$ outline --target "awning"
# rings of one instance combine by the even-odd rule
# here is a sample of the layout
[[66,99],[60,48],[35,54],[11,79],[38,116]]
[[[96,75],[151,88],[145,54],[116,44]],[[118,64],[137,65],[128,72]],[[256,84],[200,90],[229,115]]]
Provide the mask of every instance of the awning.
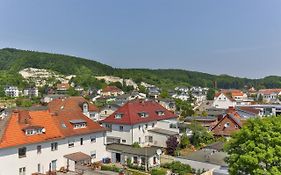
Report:
[[75,152],[77,153],[67,154],[69,155],[64,155],[64,157],[73,161],[77,162],[86,160],[90,160],[91,158],[90,156],[84,153],[80,152]]

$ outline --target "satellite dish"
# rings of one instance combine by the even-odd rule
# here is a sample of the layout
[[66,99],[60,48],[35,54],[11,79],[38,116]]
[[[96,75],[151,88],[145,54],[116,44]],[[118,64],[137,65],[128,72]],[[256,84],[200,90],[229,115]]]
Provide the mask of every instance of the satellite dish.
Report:
[[162,150],[160,149],[159,148],[156,152],[159,157],[162,153]]
[[42,132],[45,133],[46,131],[45,127],[44,129],[43,127]]

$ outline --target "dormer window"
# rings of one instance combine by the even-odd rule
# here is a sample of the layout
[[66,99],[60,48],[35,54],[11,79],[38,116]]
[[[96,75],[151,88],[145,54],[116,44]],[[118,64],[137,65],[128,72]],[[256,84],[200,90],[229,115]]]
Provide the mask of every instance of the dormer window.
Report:
[[87,102],[83,103],[83,113],[87,113],[89,108],[87,103],[85,103]]
[[41,127],[37,127],[31,126],[32,127],[28,127],[22,130],[26,133],[25,134],[30,136],[33,135],[43,134],[45,132],[45,128]]
[[86,128],[87,126],[87,122],[84,120],[72,120],[69,122],[73,125],[74,129]]
[[162,110],[157,110],[156,112],[158,116],[164,116],[165,114],[166,113]]
[[137,114],[142,118],[144,118],[148,117],[148,113],[146,112],[141,112]]
[[116,113],[115,115],[115,119],[121,119],[123,115],[123,113]]

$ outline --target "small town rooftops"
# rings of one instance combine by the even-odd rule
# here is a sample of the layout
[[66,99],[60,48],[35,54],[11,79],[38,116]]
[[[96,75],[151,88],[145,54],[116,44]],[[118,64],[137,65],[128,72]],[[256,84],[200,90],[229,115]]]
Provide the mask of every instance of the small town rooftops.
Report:
[[[163,107],[158,103],[154,101],[137,100],[133,100],[128,102],[124,105],[121,107],[111,115],[101,122],[102,123],[122,124],[127,125],[132,125],[140,123],[144,123],[149,122],[163,120],[172,119],[176,119],[177,117],[175,114],[169,111]],[[116,115],[120,113],[124,115],[116,117]],[[161,114],[156,111],[160,111],[159,110],[164,111]]]
[[186,123],[187,122],[196,121],[202,121],[213,122],[217,120],[217,117],[211,116],[205,116],[207,117],[203,116],[194,116],[196,117],[192,116],[189,116],[185,118]]

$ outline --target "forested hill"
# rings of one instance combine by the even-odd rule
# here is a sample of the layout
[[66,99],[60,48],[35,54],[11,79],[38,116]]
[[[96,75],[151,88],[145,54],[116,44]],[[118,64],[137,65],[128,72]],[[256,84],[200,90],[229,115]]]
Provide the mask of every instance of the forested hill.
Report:
[[156,70],[146,69],[117,69],[112,67],[92,60],[76,57],[64,55],[21,50],[7,48],[3,49],[0,49],[0,80],[2,85],[4,80],[9,84],[17,84],[21,81],[17,79],[10,80],[14,77],[18,78],[19,76],[16,72],[29,67],[47,69],[59,72],[66,75],[74,74],[82,76],[85,75],[110,75],[119,76],[125,78],[131,78],[138,83],[142,81],[160,86],[160,87],[169,88],[182,85],[202,86],[213,87],[215,81],[218,88],[243,88],[246,86],[253,86],[257,88],[270,88],[281,87],[281,77],[276,76],[272,76],[261,79],[251,79],[235,77],[224,75],[214,75],[198,72],[174,69],[160,69]]

